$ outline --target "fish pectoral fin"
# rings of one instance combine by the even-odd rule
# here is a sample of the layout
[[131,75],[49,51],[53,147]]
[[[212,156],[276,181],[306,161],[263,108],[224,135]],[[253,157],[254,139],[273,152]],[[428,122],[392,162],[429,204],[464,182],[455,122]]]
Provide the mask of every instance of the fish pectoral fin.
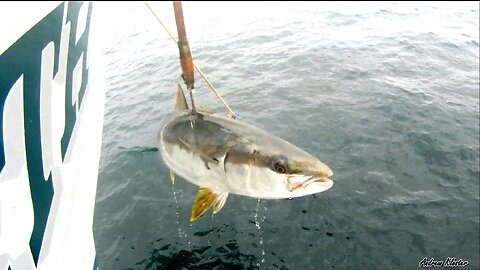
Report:
[[201,187],[198,193],[193,206],[192,209],[191,217],[190,221],[193,221],[204,214],[210,207],[214,205],[217,200],[218,196],[218,194],[207,188],[205,188]]
[[213,214],[215,214],[219,212],[223,207],[224,206],[229,194],[228,192],[223,192],[225,193],[220,193],[214,203],[213,208]]
[[170,177],[172,184],[173,185],[174,185],[175,179],[175,175],[173,171],[171,169],[170,172]]
[[180,138],[178,138],[181,143],[185,146],[191,150],[193,150],[191,146],[184,140]]
[[181,112],[185,110],[188,110],[188,107],[185,96],[183,92],[183,90],[179,82],[178,84],[177,94],[176,98],[175,111],[177,112]]

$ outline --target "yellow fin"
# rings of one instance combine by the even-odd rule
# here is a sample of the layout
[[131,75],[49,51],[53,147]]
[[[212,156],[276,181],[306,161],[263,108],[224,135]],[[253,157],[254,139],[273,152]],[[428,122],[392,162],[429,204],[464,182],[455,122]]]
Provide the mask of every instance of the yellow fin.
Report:
[[176,98],[175,111],[177,112],[181,112],[185,110],[188,110],[188,107],[186,99],[182,88],[180,84],[178,84],[177,94]]
[[173,171],[171,169],[170,172],[170,178],[172,182],[172,186],[174,184],[175,180],[175,175]]
[[214,203],[213,208],[213,214],[215,214],[219,212],[223,207],[224,206],[227,199],[229,193],[225,192],[218,195],[218,196]]
[[191,217],[190,221],[193,221],[204,214],[215,202],[217,199],[218,195],[209,189],[207,188],[202,188],[201,186],[198,193],[193,206],[192,209]]

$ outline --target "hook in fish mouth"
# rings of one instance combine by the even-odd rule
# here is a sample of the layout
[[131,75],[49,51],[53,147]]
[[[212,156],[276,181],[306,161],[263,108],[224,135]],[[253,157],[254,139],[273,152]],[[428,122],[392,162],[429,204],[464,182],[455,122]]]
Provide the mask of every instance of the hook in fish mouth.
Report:
[[308,186],[314,183],[326,189],[330,188],[333,184],[333,181],[328,178],[329,177],[334,174],[332,173],[328,173],[330,174],[322,174],[310,176],[308,175],[292,175],[288,177],[287,182],[287,189],[291,192],[302,190],[306,189],[307,187]]

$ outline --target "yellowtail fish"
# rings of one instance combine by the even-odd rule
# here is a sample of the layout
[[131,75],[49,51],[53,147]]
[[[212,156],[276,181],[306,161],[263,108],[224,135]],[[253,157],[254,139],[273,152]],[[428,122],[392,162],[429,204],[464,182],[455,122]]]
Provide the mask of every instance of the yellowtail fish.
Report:
[[210,113],[189,110],[182,90],[179,85],[174,117],[165,124],[159,132],[158,139],[159,148],[164,161],[171,170],[171,179],[173,183],[176,174],[199,187],[199,192],[192,208],[191,222],[204,214],[209,208],[213,208],[214,215],[223,208],[229,193],[264,199],[275,199],[299,197],[322,192],[332,187],[333,183],[328,177],[333,175],[332,170],[318,159],[292,144],[265,131],[239,120]]

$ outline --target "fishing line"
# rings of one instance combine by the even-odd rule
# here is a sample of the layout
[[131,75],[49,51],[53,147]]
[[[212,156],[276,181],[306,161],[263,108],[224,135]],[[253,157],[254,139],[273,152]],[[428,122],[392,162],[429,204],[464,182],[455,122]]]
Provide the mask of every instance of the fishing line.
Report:
[[[217,97],[223,104],[227,110],[230,117],[235,118],[233,119],[237,118],[236,114],[234,112],[219,92],[213,85],[210,81],[197,65],[193,62],[194,67],[207,84]],[[178,43],[177,39],[173,36],[166,26],[163,23],[157,15],[156,13],[145,0],[144,2],[145,4],[150,11],[167,33],[175,44],[177,45]]]

